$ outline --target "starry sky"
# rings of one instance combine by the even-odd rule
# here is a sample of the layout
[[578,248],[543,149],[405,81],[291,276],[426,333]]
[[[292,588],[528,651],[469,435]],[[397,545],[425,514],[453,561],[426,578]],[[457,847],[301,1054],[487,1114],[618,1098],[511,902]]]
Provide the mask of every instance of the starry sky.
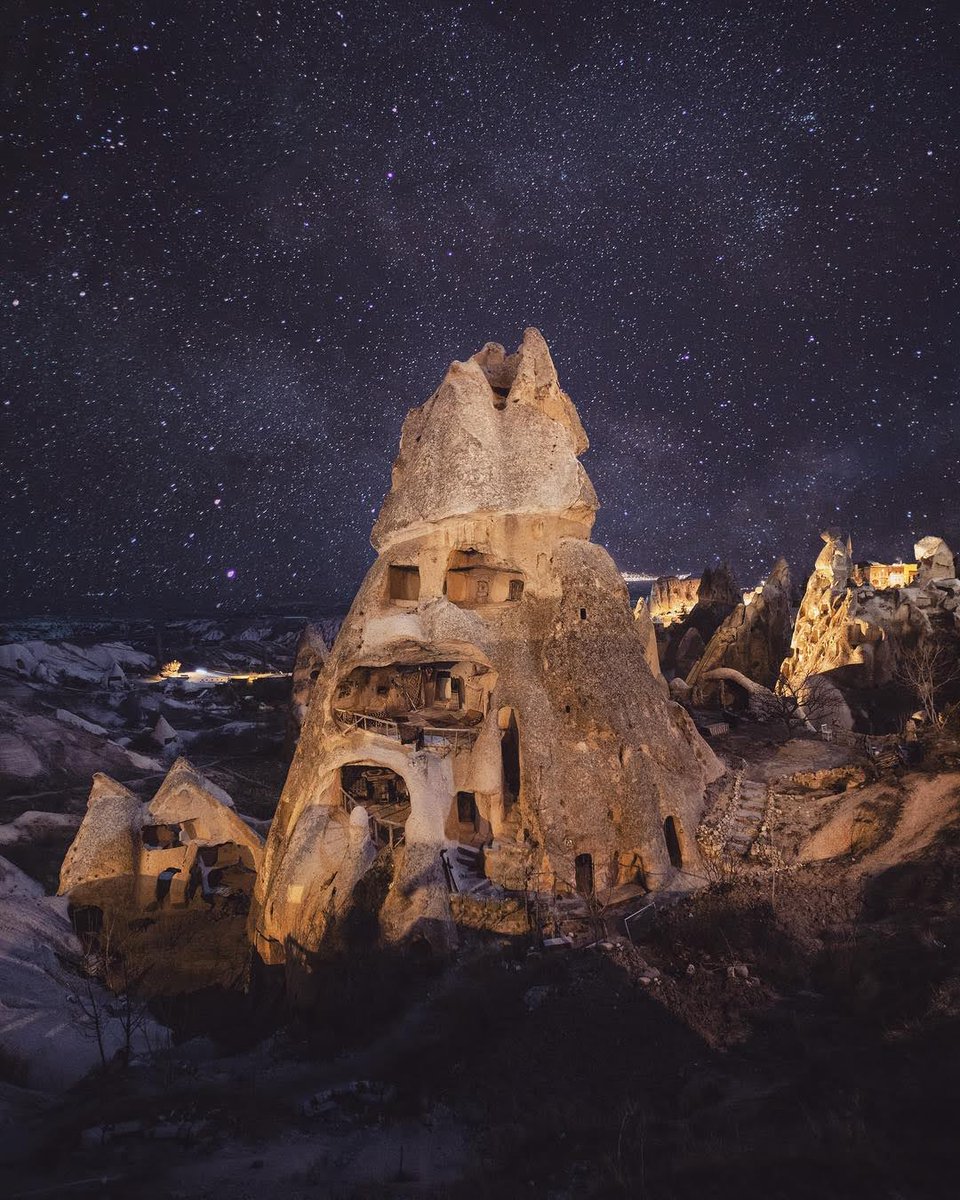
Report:
[[593,443],[584,461],[603,504],[594,533],[625,571],[669,573],[724,557],[750,585],[780,552],[805,576],[827,522],[852,531],[858,558],[909,557],[914,536],[935,532],[960,545],[957,316],[960,39],[955,1],[771,0],[752,4],[678,0],[275,3],[207,0],[68,4],[9,0],[3,70],[3,272],[0,290],[3,606],[6,611],[200,612],[348,602],[372,557],[368,541],[407,409],[430,395],[448,364],[494,339],[514,348],[529,323],[542,329]]

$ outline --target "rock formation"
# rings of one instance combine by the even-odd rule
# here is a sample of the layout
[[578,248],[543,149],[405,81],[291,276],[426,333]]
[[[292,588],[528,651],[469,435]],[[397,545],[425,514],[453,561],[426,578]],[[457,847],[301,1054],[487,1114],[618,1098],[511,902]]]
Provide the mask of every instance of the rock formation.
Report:
[[377,554],[319,677],[265,851],[251,922],[255,943],[266,960],[276,962],[316,951],[372,860],[371,839],[392,855],[392,883],[378,914],[382,933],[391,940],[415,935],[446,946],[456,937],[449,900],[465,858],[487,888],[606,892],[622,883],[661,887],[698,860],[694,838],[707,785],[722,769],[683,711],[663,698],[618,571],[606,551],[588,540],[598,501],[579,460],[588,443],[573,404],[560,387],[544,338],[531,328],[513,356],[491,343],[465,362],[453,362],[437,392],[406,418],[390,490],[371,535]]
[[915,580],[916,587],[923,587],[936,580],[957,578],[954,557],[947,543],[941,538],[934,536],[928,536],[919,540],[914,547],[918,568]]
[[648,606],[642,597],[637,600],[634,610],[634,619],[644,647],[645,658],[660,687],[662,693],[665,697],[669,695],[669,686],[661,671],[658,650],[656,629],[651,618]]
[[673,664],[677,677],[685,679],[695,668],[705,650],[705,642],[699,630],[695,626],[691,625],[684,630],[673,654]]
[[308,708],[313,689],[329,653],[326,641],[319,627],[311,623],[306,623],[298,641],[293,672],[287,742],[288,751],[292,753],[298,739]]
[[[710,639],[724,620],[742,601],[742,595],[730,570],[724,563],[713,567],[706,567],[698,580],[674,581],[669,577],[656,583],[664,585],[660,590],[656,608],[651,604],[651,614],[656,628],[659,659],[665,679],[685,678],[695,666]],[[696,584],[695,589],[677,590],[675,583]],[[665,616],[658,615],[668,603],[677,606]],[[692,596],[692,606],[685,607]]]
[[821,534],[824,545],[809,579],[794,628],[790,653],[782,665],[783,686],[799,693],[810,690],[811,680],[821,681],[820,694],[825,695],[825,684],[831,688],[832,724],[882,732],[896,726],[895,712],[877,712],[877,691],[894,684],[900,656],[922,638],[937,637],[955,641],[960,633],[960,581],[932,574],[947,570],[952,560],[941,538],[925,538],[917,546],[920,569],[912,587],[894,587],[884,590],[857,584],[858,573],[854,568],[851,543],[833,530]]
[[742,593],[728,565],[723,562],[713,568],[705,568],[700,580],[694,612],[698,609],[706,611],[722,611],[726,616],[742,599]]
[[766,582],[736,607],[715,632],[698,662],[687,676],[687,682],[694,690],[694,702],[700,704],[716,703],[721,689],[718,680],[709,678],[709,673],[719,668],[733,669],[766,688],[772,688],[777,680],[782,662],[789,648],[792,630],[790,604],[791,580],[786,561],[779,559]]
[[652,586],[650,595],[649,608],[651,619],[666,627],[683,618],[693,609],[697,602],[700,579],[691,577],[664,576],[657,579]]
[[62,864],[59,892],[70,896],[71,902],[85,905],[101,903],[104,883],[120,882],[127,893],[131,884],[134,905],[141,908],[160,902],[185,905],[194,897],[251,891],[261,852],[261,840],[234,811],[231,798],[202,775],[183,757],[174,762],[154,798],[144,804],[121,784],[105,775],[95,774],[85,816]]

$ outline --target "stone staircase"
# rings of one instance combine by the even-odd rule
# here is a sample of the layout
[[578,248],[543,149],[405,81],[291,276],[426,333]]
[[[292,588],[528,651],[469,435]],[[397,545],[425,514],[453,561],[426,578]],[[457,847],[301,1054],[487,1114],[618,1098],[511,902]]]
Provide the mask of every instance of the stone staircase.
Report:
[[514,805],[504,822],[499,835],[485,850],[486,874],[502,887],[509,890],[524,890],[530,887],[529,872],[529,850],[522,837],[522,821],[519,806]]
[[453,887],[457,893],[483,899],[493,899],[499,895],[499,890],[484,873],[481,851],[475,848],[459,842],[455,847],[446,852],[446,860]]
[[741,783],[739,804],[734,813],[724,847],[724,855],[729,858],[745,858],[758,834],[766,808],[768,788],[766,784],[744,778]]

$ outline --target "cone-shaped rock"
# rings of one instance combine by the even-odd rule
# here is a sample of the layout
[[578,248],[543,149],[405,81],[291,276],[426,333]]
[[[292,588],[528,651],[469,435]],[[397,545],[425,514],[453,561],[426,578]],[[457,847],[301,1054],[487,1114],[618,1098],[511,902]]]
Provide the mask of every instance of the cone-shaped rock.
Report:
[[316,951],[370,855],[364,843],[351,836],[350,814],[364,808],[374,840],[393,851],[393,882],[378,913],[386,937],[418,936],[447,945],[454,937],[450,899],[471,872],[470,888],[605,891],[625,882],[657,887],[697,869],[695,836],[707,783],[722,770],[683,710],[664,698],[629,605],[626,588],[606,550],[588,541],[597,502],[578,457],[588,445],[574,407],[561,386],[540,333],[528,330],[516,355],[490,344],[465,363],[453,363],[436,394],[406,418],[393,479],[371,539],[379,551],[322,669],[266,847],[252,918],[256,945],[271,962]]
[[782,662],[788,650],[792,631],[790,608],[790,576],[787,563],[780,558],[763,586],[750,596],[749,603],[741,602],[723,622],[710,640],[701,658],[687,677],[687,683],[696,690],[697,703],[710,703],[720,686],[706,679],[709,672],[723,667],[736,670],[754,682],[770,689],[776,683]]

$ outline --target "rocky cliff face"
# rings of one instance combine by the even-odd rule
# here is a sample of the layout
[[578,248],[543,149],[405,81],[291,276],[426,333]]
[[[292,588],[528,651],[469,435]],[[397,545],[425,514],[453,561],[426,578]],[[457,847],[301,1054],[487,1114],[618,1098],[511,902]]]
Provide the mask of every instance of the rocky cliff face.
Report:
[[153,798],[144,803],[118,782],[99,774],[94,777],[86,814],[61,867],[59,894],[67,896],[80,926],[101,934],[108,982],[122,989],[135,980],[139,991],[146,995],[177,994],[215,985],[232,986],[243,974],[250,960],[245,921],[263,846],[260,838],[235,811],[230,797],[183,758],[176,760]]
[[[468,361],[452,365],[437,392],[405,421],[392,484],[371,537],[379,552],[321,672],[266,848],[252,919],[252,934],[265,959],[280,961],[321,949],[334,910],[346,903],[372,856],[363,829],[392,860],[393,881],[378,915],[386,938],[418,936],[445,946],[455,937],[448,898],[461,887],[487,895],[532,888],[607,892],[620,883],[659,887],[696,865],[695,833],[707,783],[722,770],[682,709],[666,700],[616,567],[605,550],[588,541],[597,499],[578,458],[588,445],[574,407],[560,386],[546,345],[537,330],[527,330],[515,355],[491,343]],[[664,823],[676,832],[681,852],[667,850]],[[473,878],[457,880],[466,859]]]
[[299,737],[314,687],[329,653],[326,641],[319,626],[309,623],[304,627],[297,644],[292,680],[289,721],[286,741],[288,750],[291,754]]
[[[179,758],[171,767],[153,799],[143,804],[126,788],[102,773],[94,776],[87,811],[62,865],[59,891],[77,902],[94,903],[90,886],[105,881],[124,879],[132,884],[142,907],[156,902],[160,877],[171,885],[161,891],[175,903],[185,900],[190,890],[191,876],[195,876],[195,892],[207,888],[201,865],[211,868],[243,867],[249,876],[250,888],[260,859],[261,839],[235,812],[230,797],[199,773],[185,758]],[[205,851],[210,861],[202,865]]]
[[926,538],[916,546],[921,567],[913,586],[880,590],[856,583],[851,544],[832,530],[821,535],[825,544],[816,561],[799,610],[791,642],[791,650],[782,667],[784,686],[800,693],[810,689],[811,680],[823,680],[833,691],[831,722],[849,727],[863,724],[857,713],[864,708],[864,693],[887,687],[895,681],[899,657],[923,638],[945,638],[954,642],[960,633],[960,581],[940,575],[952,564],[952,557],[940,538]]
[[790,605],[791,582],[788,564],[781,558],[776,564],[766,582],[733,610],[715,632],[699,661],[687,677],[687,684],[694,689],[694,703],[712,703],[717,697],[720,685],[708,678],[710,672],[719,668],[734,669],[761,686],[772,688],[777,681],[782,661],[789,648],[792,628]]
[[946,542],[940,537],[928,536],[919,540],[914,547],[918,570],[914,583],[918,587],[923,587],[934,581],[956,578],[956,568],[953,554]]
[[665,617],[657,616],[652,605],[651,610],[656,629],[659,658],[665,678],[685,680],[702,655],[707,644],[721,624],[742,601],[742,595],[728,566],[721,564],[705,568],[698,580],[677,581],[687,585],[696,583],[695,589],[685,587],[681,593],[667,580],[661,592],[656,611],[661,612],[664,604],[677,604],[689,591],[694,601],[689,608],[676,608]]
[[682,578],[675,576],[665,576],[657,579],[651,588],[649,610],[651,618],[662,625],[667,626],[683,618],[693,609],[697,602],[700,583],[700,579],[693,577]]

